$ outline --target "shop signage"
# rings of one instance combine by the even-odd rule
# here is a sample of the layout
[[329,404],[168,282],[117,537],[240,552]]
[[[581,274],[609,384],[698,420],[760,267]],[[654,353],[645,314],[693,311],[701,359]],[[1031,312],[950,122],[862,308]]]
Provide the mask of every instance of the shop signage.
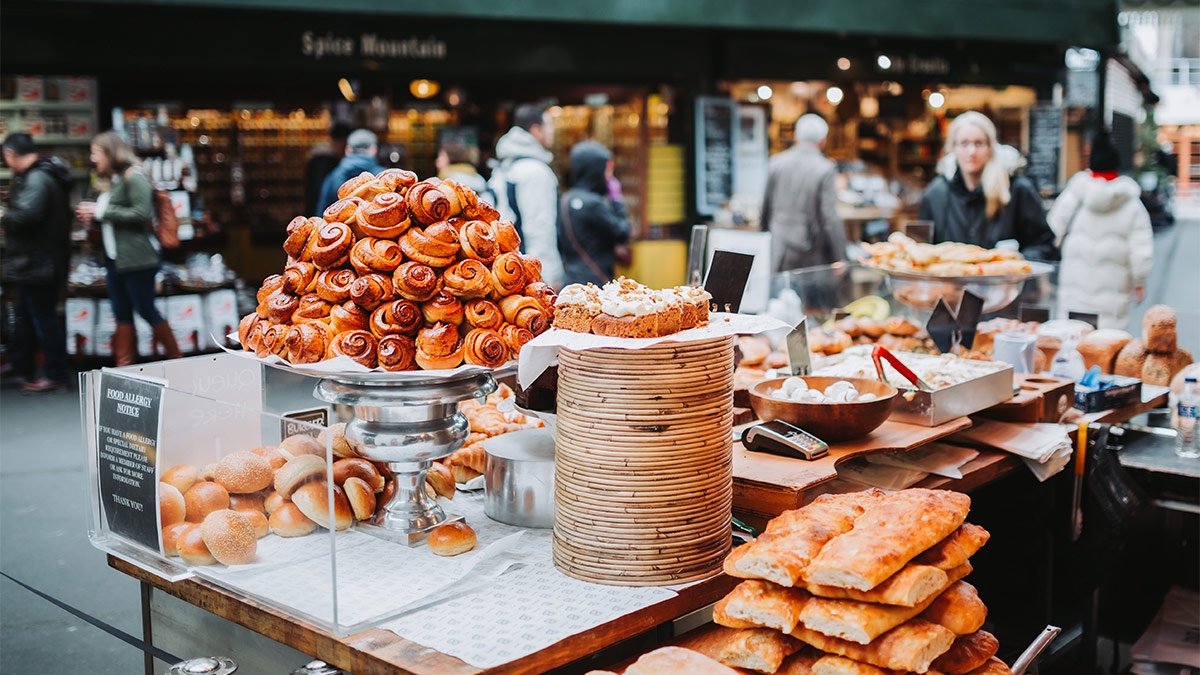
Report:
[[696,188],[697,210],[701,215],[711,216],[727,205],[734,192],[734,159],[736,155],[737,103],[727,99],[711,97],[697,97],[696,102]]
[[1062,143],[1064,134],[1064,117],[1061,107],[1053,104],[1038,104],[1029,108],[1028,129],[1028,151],[1025,175],[1034,181],[1039,191],[1058,192]]
[[882,73],[916,75],[948,75],[950,71],[950,63],[947,58],[939,56],[924,57],[913,54],[904,57],[889,59],[890,63],[889,67],[885,69],[877,65],[878,71]]
[[101,505],[110,532],[155,550],[159,550],[159,533],[157,499],[156,459],[161,430],[161,407],[164,385],[160,382],[107,372],[101,374],[99,407],[97,413],[98,467]]
[[410,36],[406,38],[390,38],[371,32],[364,32],[357,36],[339,35],[329,32],[321,34],[309,30],[302,32],[300,38],[302,55],[317,60],[334,57],[349,58],[434,60],[446,60],[448,52],[446,42],[433,36],[425,37]]
[[300,411],[284,414],[281,420],[281,439],[294,435],[301,434],[317,437],[321,431],[310,425],[328,426],[329,412],[327,408],[317,408],[309,410]]

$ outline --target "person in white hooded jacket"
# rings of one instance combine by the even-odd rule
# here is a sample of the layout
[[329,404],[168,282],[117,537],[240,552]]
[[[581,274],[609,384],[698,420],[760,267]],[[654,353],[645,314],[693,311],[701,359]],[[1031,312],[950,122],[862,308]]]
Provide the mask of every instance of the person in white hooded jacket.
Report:
[[544,107],[536,104],[522,104],[514,112],[514,125],[496,144],[497,163],[488,184],[496,199],[496,206],[503,219],[513,222],[522,240],[522,252],[536,257],[542,264],[542,279],[556,290],[563,285],[563,267],[557,246],[558,191],[557,177],[549,164],[554,157],[548,149],[553,144],[554,132],[553,120]]
[[1099,328],[1126,329],[1131,305],[1143,299],[1145,282],[1153,264],[1153,234],[1149,214],[1140,200],[1141,188],[1133,179],[1118,174],[1119,156],[1107,133],[1101,131],[1093,141],[1088,171],[1082,171],[1071,178],[1048,215],[1048,220],[1063,254],[1058,285],[1059,314],[1065,318],[1068,311],[1095,313],[1099,319]]

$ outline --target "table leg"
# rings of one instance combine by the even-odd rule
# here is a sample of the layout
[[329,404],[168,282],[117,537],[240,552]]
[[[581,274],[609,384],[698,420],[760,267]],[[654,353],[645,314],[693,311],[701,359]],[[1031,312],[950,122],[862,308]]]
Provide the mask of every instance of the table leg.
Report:
[[[153,644],[151,609],[150,606],[151,594],[153,590],[152,586],[146,582],[142,580],[140,587],[142,622],[142,639],[148,644]],[[144,671],[145,675],[155,675],[154,657],[148,653],[144,653]]]

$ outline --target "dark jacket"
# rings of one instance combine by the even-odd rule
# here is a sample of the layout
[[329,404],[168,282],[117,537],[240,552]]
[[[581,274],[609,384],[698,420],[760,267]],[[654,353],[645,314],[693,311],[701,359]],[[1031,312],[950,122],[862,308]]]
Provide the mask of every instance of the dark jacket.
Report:
[[986,199],[980,186],[969,191],[957,170],[951,180],[939,174],[928,187],[922,197],[919,212],[919,219],[934,221],[934,243],[949,241],[973,244],[992,249],[999,240],[1012,239],[1018,241],[1022,255],[1031,260],[1058,261],[1060,256],[1055,243],[1055,235],[1047,224],[1046,213],[1039,195],[1029,180],[1022,176],[1012,177],[1010,187],[1011,200],[989,223],[986,217]]
[[557,226],[559,252],[564,266],[564,284],[592,282],[599,285],[611,280],[614,275],[614,250],[617,245],[627,243],[631,232],[624,203],[608,199],[605,172],[611,154],[601,145],[590,142],[581,142],[573,148],[570,158],[572,186],[560,199]]
[[332,204],[338,200],[337,191],[344,182],[366,171],[376,175],[385,169],[373,157],[357,154],[351,154],[343,157],[325,179],[314,215],[319,216]]
[[799,144],[774,156],[769,160],[767,185],[761,215],[762,227],[772,234],[772,270],[783,271],[819,265],[826,265],[845,260],[846,238],[844,226],[838,214],[835,185],[836,165],[811,145]]
[[10,203],[0,223],[5,232],[7,253],[3,271],[4,281],[36,285],[60,285],[65,283],[70,253],[70,232],[72,217],[69,201],[71,178],[69,168],[58,158],[40,158],[29,170],[15,176],[12,182]]
[[98,219],[112,223],[116,250],[115,267],[119,273],[159,268],[160,262],[159,253],[152,241],[153,234],[152,221],[152,185],[142,169],[133,169],[114,176],[108,206]]

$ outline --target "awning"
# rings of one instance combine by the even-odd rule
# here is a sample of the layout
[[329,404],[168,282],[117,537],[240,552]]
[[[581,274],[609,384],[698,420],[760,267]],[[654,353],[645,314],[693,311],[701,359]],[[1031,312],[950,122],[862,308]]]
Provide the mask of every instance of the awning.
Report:
[[[588,0],[573,2],[558,0],[505,0],[501,2],[477,0],[224,0],[132,0],[125,4],[144,4],[162,7],[201,7],[410,16],[523,21],[613,24],[747,30],[772,30],[962,40],[980,40],[1101,47],[1117,44],[1116,6],[1112,0],[628,0]],[[117,4],[104,0],[81,0],[93,4]]]

